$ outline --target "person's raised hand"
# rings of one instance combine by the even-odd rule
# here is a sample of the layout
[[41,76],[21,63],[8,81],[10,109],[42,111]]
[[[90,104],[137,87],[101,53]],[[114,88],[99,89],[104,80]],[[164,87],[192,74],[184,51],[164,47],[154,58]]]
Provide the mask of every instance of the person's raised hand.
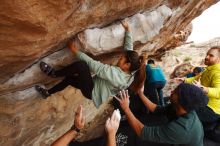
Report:
[[81,104],[80,106],[78,106],[76,111],[75,112],[75,116],[74,123],[75,127],[79,129],[80,130],[84,127],[85,123],[85,118],[83,116],[83,112],[82,114],[83,109]]
[[68,48],[69,47],[73,54],[74,55],[76,55],[78,51],[78,48],[76,47],[76,43],[74,39],[72,42],[71,40],[68,44]]
[[115,136],[119,126],[121,117],[119,110],[117,109],[116,111],[115,109],[112,115],[110,119],[109,117],[106,122],[105,127],[107,134],[110,135]]
[[208,88],[202,85],[200,79],[198,81],[196,80],[193,81],[192,84],[202,89],[205,94],[209,93],[208,92]]
[[128,93],[128,90],[124,91],[126,90],[123,90],[119,92],[119,97],[114,96],[114,98],[116,98],[119,102],[121,107],[125,112],[128,108],[129,110],[129,104],[130,102],[129,97],[130,97]]
[[192,84],[198,87],[203,89],[205,87],[202,85],[201,84],[200,78],[198,81],[196,80],[193,81]]
[[127,21],[125,20],[124,19],[121,23],[125,30],[130,31],[130,27]]

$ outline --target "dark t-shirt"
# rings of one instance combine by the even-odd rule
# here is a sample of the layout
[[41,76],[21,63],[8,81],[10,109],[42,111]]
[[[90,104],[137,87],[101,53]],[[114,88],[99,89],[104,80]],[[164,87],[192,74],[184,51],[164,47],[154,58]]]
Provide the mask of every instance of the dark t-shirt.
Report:
[[192,111],[182,116],[178,117],[177,117],[173,111],[174,110],[171,105],[166,106],[168,107],[159,107],[159,105],[155,111],[155,114],[162,114],[166,115],[167,119],[167,123],[157,126],[145,126],[142,130],[141,135],[141,139],[144,140],[155,142],[163,143],[176,144],[180,144],[188,146],[203,146],[203,139],[204,135],[203,128],[201,124],[195,111]]
[[[158,106],[153,114],[143,115],[142,119],[146,126],[142,130],[141,139],[137,136],[133,130],[126,121],[121,123],[116,136],[116,140],[117,146],[144,146],[148,145],[153,146],[169,146],[169,144],[179,144],[187,146],[203,146],[203,139],[204,135],[201,123],[198,118],[195,112],[193,111],[187,114],[180,117],[176,117],[175,111],[171,105],[167,105],[169,106],[163,107]],[[106,146],[106,137],[102,137],[85,142],[70,142],[69,146]]]

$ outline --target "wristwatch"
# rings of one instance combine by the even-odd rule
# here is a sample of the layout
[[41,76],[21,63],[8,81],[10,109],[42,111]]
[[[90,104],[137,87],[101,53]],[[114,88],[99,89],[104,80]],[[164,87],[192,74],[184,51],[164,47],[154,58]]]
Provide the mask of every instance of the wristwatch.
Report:
[[79,129],[74,125],[69,129],[75,131],[78,133],[80,132],[80,129]]

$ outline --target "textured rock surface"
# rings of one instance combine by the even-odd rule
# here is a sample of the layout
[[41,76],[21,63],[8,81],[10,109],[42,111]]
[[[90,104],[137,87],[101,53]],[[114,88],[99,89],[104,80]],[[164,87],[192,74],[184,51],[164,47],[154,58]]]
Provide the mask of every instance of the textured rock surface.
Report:
[[183,63],[185,64],[181,64],[177,66],[176,66],[174,70],[170,76],[171,80],[172,79],[179,77],[179,78],[184,77],[189,73],[191,73],[194,67],[194,66],[189,63]]
[[[106,0],[78,0],[74,1],[66,0],[54,1],[50,0],[46,1],[42,0],[38,1],[31,0],[27,1],[23,0],[18,1],[14,0],[12,1],[2,0],[0,7],[0,25],[0,56],[1,60],[0,67],[0,82],[3,82],[15,73],[19,71],[23,71],[26,67],[33,63],[33,61],[44,55],[50,51],[61,48],[64,46],[67,39],[86,28],[90,28],[96,26],[100,27],[113,22],[114,21],[144,11],[149,14],[157,14],[152,10],[156,10],[161,5],[165,5],[173,11],[172,16],[165,20],[151,20],[154,22],[163,22],[163,27],[160,29],[159,34],[148,40],[146,45],[139,49],[150,51],[165,47],[177,32],[184,29],[191,21],[194,18],[211,5],[217,2],[217,0],[207,0],[175,1],[168,0],[164,1],[160,0],[146,1],[139,0],[135,1],[126,1],[122,0],[118,1]],[[154,28],[158,25],[151,27],[155,30],[159,30]]]
[[[122,46],[124,41],[124,36],[125,32],[124,29],[120,23],[107,27],[102,29],[95,28],[93,29],[88,29],[79,34],[78,33],[78,37],[85,50],[85,52],[87,52],[91,53],[95,55],[108,52],[112,52],[113,49],[118,48]],[[143,44],[154,37],[154,36],[158,35],[160,30],[165,22],[172,14],[172,10],[168,7],[164,5],[163,5],[150,12],[138,13],[126,20],[131,28],[133,36],[134,36],[133,39],[134,43],[139,42]]]
[[[49,63],[57,69],[68,64],[74,60],[68,49],[64,48],[67,40],[79,32],[80,43],[85,47],[81,49],[96,55],[103,53],[109,53],[100,56],[95,56],[95,58],[104,62],[113,64],[120,54],[120,52],[110,53],[123,44],[123,30],[118,21],[114,24],[115,20],[123,19],[129,16],[128,20],[133,29],[138,29],[137,33],[134,31],[135,45],[135,49],[140,50],[153,54],[159,49],[169,47],[173,39],[179,37],[179,32],[184,31],[193,18],[199,15],[207,8],[216,2],[215,0],[203,0],[181,1],[161,0],[145,1],[139,0],[135,1],[89,0],[80,0],[76,1],[64,0],[57,1],[47,0],[48,1],[41,0],[37,1],[33,0],[25,1],[26,0],[12,1],[1,0],[0,9],[0,83],[0,123],[0,145],[7,146],[15,145],[16,146],[41,146],[48,145],[70,127],[73,117],[73,110],[81,103],[85,108],[85,114],[87,118],[87,124],[82,140],[88,139],[97,136],[103,132],[103,124],[106,118],[111,111],[111,106],[106,103],[98,110],[93,106],[92,102],[82,97],[79,91],[71,87],[51,96],[46,100],[42,100],[33,88],[33,85],[40,83],[50,87],[61,79],[51,79],[39,71],[39,61],[43,60]],[[88,30],[91,31],[97,30],[101,32],[104,42],[97,41],[96,45],[91,45],[85,38]],[[94,50],[90,49],[89,45],[93,47],[97,45],[100,50]],[[116,35],[110,40],[111,44],[107,41],[112,34]],[[95,29],[89,29],[83,32],[80,32],[85,29],[95,27]],[[152,25],[151,27],[147,27],[145,23]],[[178,59],[174,58],[173,64]],[[138,28],[141,23],[142,29]],[[154,21],[153,17],[159,19]],[[98,35],[93,36],[94,40]],[[108,25],[113,22],[113,25]]]
[[113,22],[114,20],[124,18],[144,10],[152,10],[162,4],[163,0],[156,0],[151,2],[139,0],[135,1],[131,0],[126,1],[124,0],[77,0],[61,0],[57,1],[49,0],[41,0],[37,1],[33,0],[25,1],[27,0],[14,0],[10,1],[6,0],[2,0],[0,7],[0,56],[1,60],[0,67],[0,81],[2,81],[14,74],[15,72],[23,70],[35,60],[42,56],[49,51],[60,48],[64,45],[67,39],[86,28],[105,25]]
[[86,119],[86,125],[84,130],[82,133],[82,139],[88,139],[95,135],[95,137],[101,136],[104,131],[104,123],[107,118],[112,111],[112,109],[108,103],[102,105],[98,111],[94,106],[92,101],[87,99],[81,95],[81,92],[71,87],[69,87],[64,90],[50,97],[46,100],[40,99],[34,88],[30,88],[22,91],[19,91],[5,95],[0,98],[1,103],[0,112],[0,145],[5,146],[10,146],[14,145],[19,146],[43,146],[50,145],[57,137],[61,135],[70,128],[73,123],[74,112],[77,106],[81,103],[84,108],[84,112]]

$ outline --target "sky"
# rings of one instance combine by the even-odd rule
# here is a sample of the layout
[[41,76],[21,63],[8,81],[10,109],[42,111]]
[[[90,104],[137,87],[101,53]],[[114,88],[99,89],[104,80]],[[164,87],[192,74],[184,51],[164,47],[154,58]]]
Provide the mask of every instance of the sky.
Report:
[[212,6],[205,11],[198,17],[196,18],[192,21],[193,25],[193,30],[187,41],[193,41],[196,43],[204,42],[214,38],[216,37],[220,37],[220,2],[218,2],[218,3]]

